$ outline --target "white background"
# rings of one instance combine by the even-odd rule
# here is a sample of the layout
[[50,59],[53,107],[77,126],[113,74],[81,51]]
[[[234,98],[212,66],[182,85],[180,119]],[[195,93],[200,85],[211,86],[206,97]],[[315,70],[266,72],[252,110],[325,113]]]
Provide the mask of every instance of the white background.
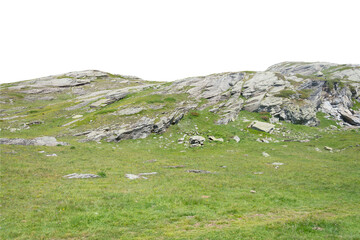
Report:
[[120,74],[135,75],[144,79],[169,81],[191,76],[204,75],[219,72],[249,70],[265,70],[268,66],[283,61],[324,61],[340,63],[360,63],[360,1],[342,0],[246,0],[220,0],[216,1],[206,0],[130,0],[126,1],[114,0],[0,0],[0,82],[11,82],[79,70],[94,69]]

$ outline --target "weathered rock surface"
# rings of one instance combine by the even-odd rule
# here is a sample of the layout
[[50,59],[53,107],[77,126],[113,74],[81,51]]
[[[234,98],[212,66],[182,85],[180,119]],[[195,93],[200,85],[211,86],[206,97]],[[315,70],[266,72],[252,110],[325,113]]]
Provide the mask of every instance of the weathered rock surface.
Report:
[[208,137],[209,141],[222,142],[224,142],[224,139],[222,138],[217,138],[213,136],[210,136]]
[[192,136],[189,138],[189,142],[192,147],[198,147],[204,145],[205,139],[204,137],[200,136]]
[[53,137],[49,137],[45,136],[47,137],[39,137],[34,139],[30,139],[14,138],[13,139],[9,138],[0,138],[0,144],[13,145],[25,145],[44,146],[51,146],[64,145],[68,145],[68,144],[63,142],[59,142]]
[[264,132],[271,133],[275,127],[275,125],[269,123],[257,121],[254,121],[248,126],[256,130],[262,131]]
[[100,176],[93,174],[83,174],[74,173],[67,175],[63,176],[63,178],[72,179],[80,179],[95,178],[100,178]]
[[193,170],[187,170],[187,172],[192,173],[201,173],[210,174],[213,172],[202,170],[197,170],[191,169]]
[[[360,126],[360,111],[353,107],[355,103],[360,102],[360,65],[324,63],[283,62],[269,67],[266,71],[258,72],[236,72],[212,74],[207,76],[192,77],[168,83],[150,82],[132,76],[116,75],[94,70],[74,72],[15,83],[11,87],[1,86],[1,102],[8,104],[13,104],[21,99],[28,101],[42,101],[47,99],[50,107],[53,99],[55,104],[66,95],[64,102],[66,106],[58,111],[67,110],[66,119],[76,116],[75,121],[61,122],[65,135],[70,135],[85,136],[81,141],[120,141],[126,139],[133,139],[144,138],[153,133],[162,133],[173,124],[177,124],[183,117],[191,111],[208,109],[219,117],[212,123],[221,125],[235,121],[243,110],[254,112],[268,112],[271,123],[278,123],[282,121],[311,126],[319,125],[318,113],[323,112],[328,117],[337,121],[340,126]],[[28,114],[26,109],[11,114],[7,109],[1,116],[3,121],[19,121]],[[255,128],[268,132],[272,129],[271,125],[259,127],[256,123]],[[26,145],[34,143],[23,140],[8,140]],[[153,100],[154,95],[163,96],[163,99]],[[172,97],[181,95],[181,101]],[[19,125],[7,128],[19,129]],[[201,142],[190,145],[201,146]],[[135,102],[130,101],[134,96]],[[194,132],[194,136],[201,133]],[[95,124],[104,122],[104,125]]]
[[118,111],[115,113],[113,114],[116,115],[122,116],[125,115],[130,115],[139,113],[145,108],[139,107],[132,107],[128,108],[122,109]]

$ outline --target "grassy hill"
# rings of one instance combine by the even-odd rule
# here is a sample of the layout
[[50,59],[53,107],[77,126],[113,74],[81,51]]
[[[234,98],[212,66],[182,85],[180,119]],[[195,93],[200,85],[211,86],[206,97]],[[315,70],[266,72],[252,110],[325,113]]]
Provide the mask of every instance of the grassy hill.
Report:
[[[360,239],[360,160],[360,129],[320,111],[315,113],[319,123],[312,127],[279,120],[273,133],[261,132],[248,127],[253,120],[267,122],[273,117],[270,112],[240,110],[234,119],[226,124],[214,124],[227,113],[211,109],[229,101],[225,98],[215,102],[211,99],[198,98],[190,91],[195,88],[175,83],[185,91],[172,91],[173,83],[148,82],[131,76],[111,75],[96,72],[94,76],[62,75],[49,78],[64,79],[61,83],[68,86],[42,86],[44,79],[19,83],[1,85],[1,138],[20,138],[31,139],[41,136],[55,136],[57,140],[69,144],[63,146],[1,145],[1,211],[0,233],[1,239]],[[84,132],[89,131],[114,134],[123,129],[129,132],[130,127],[149,126],[136,124],[143,118],[153,119],[156,126],[171,114],[184,108],[183,115],[178,122],[167,125],[159,132],[150,131],[145,138],[108,141],[106,137],[91,141]],[[100,178],[82,179],[67,179],[62,177],[72,173],[84,173],[98,174]],[[206,137],[203,147],[193,147],[187,142],[194,135]],[[125,174],[155,173],[144,178],[128,179]],[[102,99],[113,101],[99,107],[89,107]],[[208,140],[208,136],[223,138],[224,142]],[[247,97],[241,95],[236,98],[247,102]],[[126,88],[126,96],[120,95],[125,92],[117,90]],[[78,108],[70,108],[84,103],[88,103]],[[240,142],[235,141],[233,136],[239,136]],[[206,172],[198,173],[190,170],[202,170]],[[125,114],[130,109],[136,113]]]

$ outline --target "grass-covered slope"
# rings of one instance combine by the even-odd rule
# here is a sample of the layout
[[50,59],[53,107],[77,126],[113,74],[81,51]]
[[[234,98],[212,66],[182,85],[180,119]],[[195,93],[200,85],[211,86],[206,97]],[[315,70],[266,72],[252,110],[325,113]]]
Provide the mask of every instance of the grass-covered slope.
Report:
[[[204,111],[188,115],[177,125],[173,126],[163,135],[154,134],[146,139],[122,141],[118,143],[79,143],[71,138],[60,138],[72,144],[68,146],[47,147],[37,146],[18,146],[2,145],[1,150],[2,215],[1,234],[3,239],[356,239],[360,237],[359,223],[360,219],[359,204],[360,145],[359,130],[331,130],[327,127],[334,122],[323,121],[323,126],[314,128],[283,123],[285,135],[277,134],[270,135],[247,129],[247,120],[260,119],[260,114],[243,112],[237,121],[225,126],[207,124],[215,116]],[[212,135],[224,138],[224,143],[206,142],[202,148],[190,148],[176,142],[184,135],[197,133],[203,136]],[[72,173],[105,173],[106,177],[93,179],[63,179],[62,176]],[[142,172],[159,172],[145,179],[130,180],[124,177],[128,173],[138,174]],[[214,174],[200,174],[185,172],[191,169],[206,170]],[[274,139],[269,143],[259,143],[256,139],[267,137]],[[297,138],[311,140],[307,142],[281,141]],[[236,134],[241,140],[238,144],[231,138]],[[333,152],[324,150],[325,145],[333,148]],[[274,162],[285,164],[275,169]],[[183,164],[184,168],[167,168]],[[268,153],[271,157],[263,157],[262,152]],[[46,157],[55,152],[57,157]]]
[[[0,138],[20,138],[31,139],[42,136],[53,136],[59,141],[69,143],[65,146],[38,146],[0,145],[1,168],[0,239],[360,239],[360,179],[360,129],[338,117],[343,107],[347,107],[349,116],[356,120],[359,112],[359,95],[358,66],[297,63],[282,63],[265,72],[224,73],[186,79],[171,83],[150,82],[135,77],[92,71],[75,72],[28,81],[0,85]],[[280,120],[272,134],[247,128],[253,120],[268,122],[277,115]],[[112,136],[132,129],[144,131],[147,138],[113,141],[108,141]],[[84,179],[66,179],[62,177],[72,173],[85,173],[98,174],[102,178]],[[189,138],[195,134],[207,138],[202,147],[190,147]],[[125,174],[153,173],[157,174],[134,180],[126,179]],[[305,121],[316,120],[317,126],[313,127],[290,123],[292,119]],[[209,141],[208,136],[223,138],[224,142]],[[104,138],[91,139],[87,136],[95,132]],[[187,170],[203,170],[211,173],[194,173]],[[238,136],[241,140],[237,143],[233,136]],[[243,109],[255,109],[251,113]]]

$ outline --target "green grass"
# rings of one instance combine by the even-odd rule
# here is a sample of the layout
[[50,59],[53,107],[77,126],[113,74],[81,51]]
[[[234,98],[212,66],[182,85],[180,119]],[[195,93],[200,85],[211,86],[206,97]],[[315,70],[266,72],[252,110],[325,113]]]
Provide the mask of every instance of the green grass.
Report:
[[112,113],[113,112],[117,111],[117,109],[105,109],[103,110],[102,110],[95,112],[95,115],[104,114]]
[[[14,103],[1,106],[9,116],[20,115],[16,119],[0,122],[1,137],[20,138],[32,138],[40,136],[56,136],[58,140],[68,142],[69,146],[17,146],[1,145],[0,239],[317,239],[360,239],[359,223],[360,219],[360,193],[359,184],[360,164],[359,129],[347,130],[327,130],[332,125],[336,126],[336,122],[325,118],[324,114],[318,113],[320,124],[317,128],[282,122],[276,127],[281,130],[281,134],[270,134],[247,128],[253,120],[265,121],[269,114],[241,111],[237,119],[227,125],[213,125],[220,117],[208,111],[191,111],[176,125],[172,125],[162,136],[153,134],[146,139],[122,141],[118,143],[79,143],[72,134],[90,129],[117,124],[129,123],[143,116],[153,117],[157,114],[173,111],[179,102],[189,100],[187,94],[173,94],[164,96],[153,93],[157,90],[150,88],[139,93],[134,93],[121,100],[91,112],[87,108],[67,112],[64,108],[74,105],[72,92],[57,93],[54,101],[29,101],[14,95]],[[185,142],[194,134],[222,138],[225,142],[210,142],[206,139],[204,147],[191,148],[186,144],[178,144],[178,139],[185,135]],[[110,113],[127,106],[145,106],[149,104],[164,106],[159,110],[145,109],[138,116],[115,116]],[[61,177],[75,172],[98,174],[102,178],[92,179],[65,179]],[[15,132],[8,131],[12,127],[20,127],[24,123],[39,119],[45,123]],[[130,180],[124,177],[128,173],[138,174],[144,172],[159,172],[145,179]],[[82,114],[83,118],[69,127],[61,127],[72,120],[72,115]],[[214,174],[203,174],[187,173],[190,168],[210,171]],[[274,139],[269,143],[258,143],[256,139],[266,137]],[[325,145],[334,148],[333,154],[323,149]],[[273,162],[285,163],[278,169],[274,169]],[[166,168],[166,166],[184,165],[184,168]],[[238,144],[232,139],[236,134],[241,140]],[[271,155],[267,158],[262,156],[262,151]],[[58,157],[45,157],[55,152]],[[199,104],[206,104],[207,100],[201,99]],[[308,138],[310,142],[296,142]]]
[[358,100],[353,99],[354,106],[353,104],[352,108],[353,110],[358,111],[360,110],[360,102],[356,101]]
[[[2,146],[1,191],[1,239],[210,239],[356,239],[360,237],[360,230],[357,224],[360,219],[359,163],[360,147],[355,147],[334,153],[314,151],[315,147],[329,146],[338,149],[353,145],[360,131],[341,132],[335,135],[327,134],[308,143],[291,142],[283,143],[257,143],[255,138],[263,133],[240,131],[247,124],[240,121],[213,130],[212,134],[226,138],[224,143],[205,143],[204,147],[191,149],[170,140],[175,140],[185,132],[191,130],[191,124],[197,124],[202,135],[207,132],[206,117],[212,117],[203,113],[195,120],[186,117],[179,126],[174,126],[159,139],[154,140],[155,135],[143,140],[131,140],[118,143],[78,143],[70,139],[60,139],[70,142],[70,146],[45,147],[37,146]],[[106,177],[95,179],[63,179],[62,175],[73,173],[104,173]],[[123,176],[128,173],[153,172],[159,172],[148,179],[128,180]],[[187,173],[185,169],[199,169],[211,171],[216,174],[201,174]],[[235,133],[242,139],[239,144],[229,138]],[[170,165],[185,165],[185,168],[173,169],[163,167]],[[276,170],[270,163],[281,162],[285,164]],[[46,157],[40,150],[55,154],[59,157]],[[298,126],[299,130],[318,131],[313,128]],[[247,118],[258,117],[260,114],[244,113]],[[270,154],[269,158],[262,157],[263,150]],[[290,123],[287,128],[296,131]],[[146,162],[154,158],[157,162]],[[264,172],[255,176],[254,172]],[[255,195],[249,190],[256,190]]]
[[291,90],[282,90],[277,94],[274,96],[278,97],[289,98],[294,95],[296,94],[296,92]]
[[299,91],[298,91],[300,95],[299,94],[299,98],[304,99],[308,99],[310,96],[313,90],[309,89],[303,89]]

